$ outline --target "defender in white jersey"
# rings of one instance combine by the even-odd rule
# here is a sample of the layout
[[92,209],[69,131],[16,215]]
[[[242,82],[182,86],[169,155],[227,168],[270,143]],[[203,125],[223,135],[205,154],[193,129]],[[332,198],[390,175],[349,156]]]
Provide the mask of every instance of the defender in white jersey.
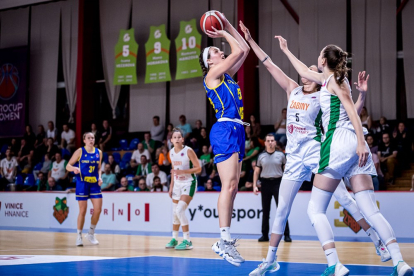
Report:
[[[320,124],[322,115],[319,102],[319,93],[320,85],[303,78],[302,79],[304,86],[300,86],[281,71],[251,38],[247,30],[243,25],[242,29],[245,33],[246,37],[252,48],[281,87],[286,91],[288,100],[287,113],[287,144],[286,148],[287,158],[287,162],[280,187],[279,196],[279,204],[277,209],[272,231],[269,249],[267,257],[250,275],[264,275],[267,271],[274,272],[279,266],[276,261],[276,256],[277,248],[282,238],[288,217],[295,197],[303,182],[311,180],[312,172],[318,167],[321,136],[321,132]],[[349,194],[343,182],[335,191],[335,196],[340,204],[348,211],[367,233],[371,237],[379,255],[381,255],[382,262],[390,259],[389,254],[381,245],[381,241],[376,233],[369,225],[362,216],[355,202]],[[360,96],[356,104],[361,110],[363,106],[364,97]],[[311,70],[317,71],[316,66],[310,66]],[[361,91],[361,95],[365,95],[365,91]]]
[[[372,160],[370,156],[369,149],[364,139],[362,126],[358,114],[352,101],[350,87],[346,78],[348,69],[346,66],[348,54],[336,45],[328,45],[321,52],[318,58],[318,68],[322,73],[311,70],[294,56],[288,49],[286,40],[280,36],[276,36],[279,40],[281,49],[287,56],[295,68],[302,77],[323,85],[320,94],[321,107],[323,114],[323,126],[326,131],[326,137],[321,148],[321,157],[318,173],[315,177],[314,184],[308,208],[308,215],[316,231],[328,261],[328,266],[323,275],[349,275],[349,270],[341,264],[336,251],[332,229],[326,216],[326,210],[333,193],[343,177],[349,177],[352,189],[355,194],[355,199],[362,213],[370,222],[386,245],[394,265],[392,276],[404,276],[413,275],[413,269],[404,262],[392,228],[380,212],[376,204],[371,174],[375,174],[371,167]],[[367,80],[362,87],[356,87],[367,91]]]
[[[171,182],[169,192],[169,194],[173,202],[173,234],[172,239],[166,246],[166,248],[174,248],[177,250],[188,250],[194,248],[190,239],[188,220],[185,214],[185,211],[192,199],[195,193],[197,186],[197,181],[196,174],[201,172],[201,168],[195,153],[190,147],[184,145],[184,140],[183,135],[180,129],[173,129],[171,141],[174,147],[169,151],[172,167]],[[180,224],[182,228],[184,239],[182,243],[178,245],[178,233]]]

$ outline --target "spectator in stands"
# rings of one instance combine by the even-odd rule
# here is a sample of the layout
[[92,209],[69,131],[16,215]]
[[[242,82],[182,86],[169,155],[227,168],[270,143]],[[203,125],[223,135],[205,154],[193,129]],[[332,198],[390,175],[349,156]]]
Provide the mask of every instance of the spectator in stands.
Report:
[[102,180],[103,182],[101,186],[101,190],[104,191],[113,191],[115,187],[116,183],[116,177],[114,173],[112,172],[110,164],[106,164],[104,168],[104,172],[102,175]]
[[49,137],[47,141],[47,146],[46,153],[47,155],[48,153],[51,158],[51,160],[54,159],[56,153],[59,152],[60,152],[58,146],[55,145],[53,138]]
[[109,148],[110,147],[112,143],[111,143],[113,139],[112,138],[112,127],[109,126],[109,124],[108,120],[103,120],[103,126],[100,139],[99,142],[99,146],[102,152],[104,152],[105,148]]
[[367,108],[364,106],[361,111],[360,115],[360,119],[363,126],[367,126],[367,128],[369,131],[372,127],[372,122],[371,118],[368,113]]
[[281,119],[276,123],[274,127],[275,131],[275,137],[276,141],[281,141],[285,146],[287,141],[286,134],[286,121],[287,109],[285,108],[282,109]]
[[5,154],[6,156],[5,158],[1,160],[0,165],[0,172],[1,176],[0,183],[0,190],[4,191],[7,187],[10,184],[15,182],[15,180],[17,172],[17,168],[18,164],[16,158],[13,157],[10,149],[7,149]]
[[192,135],[190,135],[198,141],[201,133],[200,134],[202,127],[202,121],[200,120],[196,120],[195,124],[195,128],[192,129]]
[[93,146],[97,147],[99,146],[99,142],[101,138],[101,134],[97,127],[98,126],[94,123],[92,123],[91,126],[91,133],[94,134],[95,138],[95,145]]
[[68,126],[68,124],[64,124],[63,126],[63,130],[61,134],[61,141],[60,148],[65,148],[71,152],[76,148],[75,141],[75,132],[71,129]]
[[205,144],[208,148],[209,150],[210,146],[210,140],[205,127],[202,127],[200,130],[200,134],[198,142],[199,148],[199,154],[203,154],[203,150],[202,149]]
[[152,126],[150,131],[152,139],[156,141],[161,143],[163,141],[164,135],[164,129],[162,125],[160,125],[160,120],[159,116],[154,116],[153,119],[153,126]]
[[141,155],[141,161],[139,165],[137,167],[136,175],[134,176],[134,180],[141,179],[139,178],[143,178],[145,179],[148,174],[152,173],[151,165],[150,162],[149,164],[146,155]]
[[156,176],[153,179],[153,185],[151,191],[155,192],[160,191],[160,192],[165,191],[165,187],[161,182],[160,177]]
[[382,138],[383,142],[380,145],[378,149],[378,156],[381,163],[381,169],[386,172],[386,176],[385,178],[388,183],[388,184],[392,185],[394,183],[395,171],[395,167],[397,163],[397,154],[398,152],[396,147],[391,141],[388,133],[384,133]]
[[[114,159],[113,155],[111,154],[109,155],[108,156],[108,165],[110,165],[111,172],[117,176],[121,173],[121,172],[120,168],[118,164]],[[106,163],[104,162],[102,162],[101,169],[102,172],[105,172],[105,167]]]
[[160,184],[161,184],[163,188],[161,189],[164,191],[168,191],[168,184],[167,175],[165,172],[161,171],[158,165],[159,164],[152,164],[151,168],[152,172],[147,175],[146,180],[146,184],[149,189],[151,189],[154,187],[154,183],[155,177],[158,177],[160,180]]
[[167,130],[166,137],[164,141],[164,145],[168,148],[166,149],[171,149],[172,147],[171,139],[172,137],[172,131],[174,127],[170,122],[167,126]]
[[412,142],[407,131],[404,123],[400,122],[395,130],[393,134],[393,138],[395,143],[397,147],[398,153],[397,158],[398,156],[398,162],[400,165],[402,169],[408,169],[410,166],[410,161],[412,145]]
[[259,122],[256,118],[256,116],[252,114],[251,116],[250,114],[250,123],[252,130],[252,137],[256,137],[259,138],[261,134],[261,126]]
[[47,138],[52,138],[55,144],[58,145],[58,131],[55,127],[53,122],[51,121],[49,121],[48,124],[48,129],[46,134]]
[[130,164],[132,168],[134,168],[141,164],[141,156],[146,156],[146,160],[150,160],[150,154],[148,150],[146,149],[144,149],[144,145],[142,143],[138,143],[137,146],[137,150],[134,151],[131,157]]
[[161,170],[167,173],[169,173],[171,169],[171,162],[169,154],[169,152],[166,146],[163,146],[159,149],[161,149],[161,152],[159,156],[158,165],[159,165]]
[[200,157],[200,161],[202,170],[199,176],[198,177],[198,183],[205,183],[209,178],[209,174],[210,176],[213,166],[213,160],[206,144],[202,148],[202,154]]
[[152,138],[151,140],[151,134],[149,133],[145,133],[144,135],[144,139],[143,143],[144,149],[148,150],[151,156],[153,154],[156,147],[155,146],[155,142]]
[[9,148],[11,149],[11,153],[13,156],[17,156],[20,150],[19,143],[18,144],[17,139],[13,138],[10,143]]
[[25,133],[23,137],[25,140],[27,145],[31,146],[29,147],[34,147],[36,141],[36,137],[34,133],[33,132],[31,125],[29,124],[30,125],[26,125],[25,129]]
[[155,154],[155,158],[153,163],[154,163],[158,164],[159,162],[159,158],[162,151],[161,147],[160,147],[156,149]]
[[146,183],[146,182],[145,178],[141,178],[143,177],[139,178],[138,182],[138,186],[136,190],[137,191],[142,192],[146,191],[147,192],[151,191],[147,188]]
[[382,137],[383,133],[390,133],[390,127],[388,123],[387,124],[387,119],[383,116],[381,116],[379,121],[379,125],[376,132],[378,136],[377,137],[378,140],[382,140]]
[[52,164],[48,174],[48,178],[49,180],[51,176],[60,186],[65,187],[69,181],[68,176],[69,172],[67,171],[66,170],[67,161],[62,159],[61,153],[56,151],[55,156],[55,160]]
[[186,117],[185,115],[181,115],[179,118],[180,124],[176,126],[177,128],[181,129],[183,133],[184,139],[186,139],[191,135],[192,131],[191,125],[187,123],[186,122]]
[[43,172],[39,172],[36,176],[37,179],[36,182],[37,191],[43,191],[47,190],[47,183],[45,175]]
[[121,186],[116,190],[116,192],[131,191],[135,190],[134,189],[134,187],[130,185],[128,185],[128,181],[126,177],[122,177],[120,183]]
[[25,139],[23,138],[20,143],[20,149],[17,156],[17,160],[16,160],[19,164],[20,167],[24,167],[25,166],[27,162],[27,158],[29,157],[30,152],[32,148],[28,145]]
[[250,149],[250,143],[252,136],[253,138],[253,134],[252,127],[250,125],[246,125],[248,126],[245,126],[245,152],[247,153]]
[[33,173],[36,180],[38,176],[38,175],[40,172],[44,174],[48,174],[49,171],[52,163],[50,159],[50,155],[46,153],[44,156],[44,161],[40,170],[34,170]]
[[44,137],[42,143],[35,148],[35,163],[42,161],[43,156],[46,154],[47,150],[47,144],[48,138]]
[[260,145],[258,141],[257,137],[252,137],[252,138],[250,142],[249,150],[246,154],[246,155],[243,159],[243,161],[248,161],[246,160],[252,161],[257,160],[258,155],[260,151]]
[[63,191],[62,186],[61,188],[61,184],[60,186],[53,177],[49,177],[48,180],[47,186],[46,190],[49,191]]
[[373,136],[372,134],[368,134],[366,137],[366,141],[370,149],[371,153],[377,155],[378,150],[378,146],[375,145],[375,141]]
[[46,137],[46,133],[44,128],[43,125],[39,125],[38,128],[38,133],[36,137],[36,140],[34,146],[36,148],[40,147],[40,146],[44,145],[44,140]]
[[213,187],[213,181],[210,179],[209,178],[205,184],[205,191],[216,191]]
[[[31,150],[28,156],[22,157],[26,159],[24,160],[21,159],[21,164],[24,162],[25,165],[24,166],[21,171],[23,174],[27,174],[32,173],[32,170],[34,166],[34,150]],[[21,165],[20,166],[22,167]]]
[[185,144],[190,146],[195,152],[198,156],[199,150],[200,152],[199,146],[201,127],[202,129],[202,122],[201,120],[197,120],[195,123],[195,128],[192,129],[192,133],[190,134],[188,139],[185,142]]
[[382,187],[384,182],[384,176],[382,172],[381,167],[380,161],[377,153],[372,153],[372,159],[376,168],[377,176],[373,177],[372,177],[374,188],[375,191],[380,190],[380,187]]

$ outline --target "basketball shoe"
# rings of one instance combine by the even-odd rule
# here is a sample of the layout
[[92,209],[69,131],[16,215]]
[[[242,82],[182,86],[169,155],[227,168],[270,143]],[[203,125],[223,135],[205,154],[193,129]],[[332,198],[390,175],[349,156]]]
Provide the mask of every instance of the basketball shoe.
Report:
[[212,249],[214,252],[222,257],[227,261],[233,265],[238,266],[245,261],[237,250],[236,247],[237,247],[236,243],[239,239],[235,239],[228,241],[226,241],[222,239],[221,239],[214,244],[213,243]]
[[334,265],[327,268],[321,276],[345,276],[349,275],[349,271],[345,266],[338,262]]
[[279,270],[280,269],[280,265],[278,264],[276,258],[273,263],[269,263],[265,260],[267,259],[263,259],[262,263],[254,270],[248,275],[251,276],[261,276],[266,274],[266,272],[273,273]]
[[178,242],[175,238],[172,238],[170,242],[167,244],[166,244],[165,248],[175,248],[177,246]]
[[381,261],[383,262],[387,262],[387,261],[391,260],[391,256],[386,247],[386,245],[385,247],[381,241],[380,243],[377,247],[376,245],[376,251],[377,255],[381,257]]
[[76,246],[83,246],[82,236],[80,235],[78,235],[77,238],[76,242]]
[[393,274],[392,272],[391,276],[411,276],[413,275],[413,271],[411,267],[406,263],[403,261],[399,261],[397,265],[395,266],[394,267]]
[[89,233],[85,236],[89,241],[89,242],[95,245],[99,244],[98,240],[96,238],[95,234],[91,234]]
[[175,250],[189,250],[193,249],[192,243],[191,241],[183,240],[184,241],[180,244],[176,246],[175,245]]

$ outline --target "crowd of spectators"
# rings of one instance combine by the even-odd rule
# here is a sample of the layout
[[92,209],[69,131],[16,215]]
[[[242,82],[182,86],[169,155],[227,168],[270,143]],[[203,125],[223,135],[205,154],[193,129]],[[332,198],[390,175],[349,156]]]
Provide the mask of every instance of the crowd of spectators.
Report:
[[[164,129],[158,116],[153,116],[153,125],[149,132],[144,133],[141,141],[136,138],[131,141],[130,148],[119,150],[120,139],[114,133],[112,128],[106,119],[99,128],[94,122],[90,130],[95,136],[95,146],[101,149],[104,154],[103,162],[101,167],[103,183],[101,187],[102,191],[112,191],[116,192],[129,191],[168,191],[170,181],[171,163],[169,152],[172,147],[171,138],[174,126],[170,124]],[[74,150],[80,145],[76,145],[76,133],[67,124],[63,124],[63,130],[59,132],[51,120],[46,131],[42,125],[38,126],[36,136],[30,125],[26,126],[26,130],[22,139],[13,139],[2,148],[1,168],[0,191],[9,189],[46,191],[53,190],[62,190],[73,191],[76,186],[76,178],[73,174],[66,171],[66,164]],[[413,142],[404,122],[399,122],[395,128],[389,125],[385,117],[381,117],[378,123],[372,121],[365,107],[361,114],[361,121],[370,133],[365,137],[371,150],[378,175],[374,180],[375,189],[386,189],[386,185],[393,185],[396,177],[401,170],[410,167]],[[272,128],[262,126],[254,114],[249,117],[250,126],[245,126],[246,143],[239,186],[240,191],[253,191],[253,174],[259,153],[264,149],[264,136],[270,132],[274,134],[278,150],[283,152],[286,144],[286,109],[282,109],[279,119]],[[182,114],[179,118],[179,124],[175,126],[183,131],[185,144],[193,148],[199,159],[202,170],[198,177],[198,191],[221,191],[221,185],[210,142],[208,129],[204,127],[201,120],[197,120],[193,127],[187,123],[186,116]]]

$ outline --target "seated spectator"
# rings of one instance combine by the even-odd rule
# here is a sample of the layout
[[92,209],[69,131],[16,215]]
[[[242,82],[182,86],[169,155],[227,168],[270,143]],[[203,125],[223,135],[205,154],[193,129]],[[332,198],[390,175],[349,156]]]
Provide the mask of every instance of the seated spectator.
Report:
[[48,178],[47,189],[45,190],[50,191],[63,191],[62,187],[58,184],[57,183],[53,177],[50,177]]
[[7,149],[5,154],[6,156],[5,158],[1,160],[0,165],[0,172],[1,176],[0,183],[0,190],[4,191],[5,189],[6,191],[7,186],[12,183],[15,183],[15,180],[17,172],[17,168],[18,164],[16,158],[13,157],[10,149]]
[[378,156],[381,163],[381,169],[385,172],[385,180],[386,180],[388,184],[393,185],[395,176],[395,167],[397,164],[397,153],[398,153],[397,149],[395,145],[391,143],[390,138],[388,133],[384,133],[383,136],[383,141],[380,145],[378,149]]
[[134,176],[134,180],[138,180],[142,178],[144,178],[145,179],[148,174],[152,173],[151,166],[151,165],[148,161],[147,157],[145,155],[141,155],[141,161],[139,165],[137,167],[136,175]]
[[161,147],[159,148],[157,148],[155,152],[155,155],[154,162],[152,162],[158,164],[159,162],[159,158],[162,151]]
[[251,116],[250,114],[250,123],[252,130],[252,137],[256,137],[259,138],[261,134],[261,126],[259,122],[256,118],[256,116],[252,114]]
[[150,132],[152,139],[160,143],[162,143],[164,136],[164,128],[161,124],[160,126],[160,120],[159,116],[154,116],[153,119],[153,125],[151,128]]
[[106,164],[104,168],[104,172],[101,177],[103,182],[101,186],[101,190],[104,191],[113,191],[115,187],[116,183],[116,177],[114,173],[112,172],[110,164]]
[[410,167],[410,161],[412,150],[412,142],[407,131],[404,123],[400,122],[395,130],[393,134],[393,139],[397,147],[398,155],[397,154],[398,162],[402,169],[409,169]]
[[191,134],[192,133],[192,129],[190,124],[186,123],[186,117],[185,115],[181,115],[179,118],[180,124],[175,127],[181,129],[182,132],[184,137],[184,140],[188,138]]
[[197,142],[200,139],[202,126],[202,121],[200,120],[196,120],[195,124],[195,128],[192,129],[191,139],[192,137],[192,139],[196,139]]
[[[244,162],[242,162],[241,173],[240,172],[240,177],[238,185],[238,189],[240,190],[244,185],[245,187],[245,184],[247,180],[246,167],[246,163]],[[260,187],[260,184],[257,186]]]
[[202,127],[200,130],[200,135],[198,141],[199,150],[199,154],[203,154],[203,150],[202,149],[205,144],[209,150],[210,144],[210,140],[207,134],[207,131],[205,127]]
[[42,167],[40,171],[41,172],[45,174],[48,174],[49,171],[51,166],[52,162],[50,158],[50,155],[49,154],[45,154],[44,157],[44,161]]
[[53,122],[51,121],[49,121],[48,124],[48,129],[46,133],[46,137],[48,138],[52,138],[54,142],[55,145],[58,145],[58,131],[55,127]]
[[142,142],[144,147],[144,149],[148,150],[151,156],[153,154],[155,149],[156,149],[155,144],[155,142],[152,138],[151,140],[151,134],[149,133],[145,133],[144,136],[144,141]]
[[[372,177],[374,188],[375,192],[376,191],[380,190],[383,185],[384,180],[384,176],[381,169],[380,161],[377,154],[372,154],[372,159],[376,169],[377,175],[378,176]],[[385,188],[384,190],[386,190]]]
[[252,129],[250,125],[246,125],[248,126],[245,126],[245,153],[247,153],[250,149],[250,143],[253,133]]
[[154,185],[155,178],[157,177],[160,179],[160,183],[162,186],[162,190],[164,191],[168,191],[168,184],[167,175],[165,172],[161,171],[158,165],[159,164],[152,164],[151,168],[152,172],[147,175],[146,180],[146,184],[149,189],[153,189]]
[[34,147],[36,141],[36,137],[34,133],[33,132],[31,125],[26,125],[25,129],[25,133],[23,137],[25,139],[27,146],[28,144],[31,148]]
[[97,127],[98,126],[94,123],[92,123],[91,126],[91,131],[90,131],[93,135],[94,133],[95,139],[95,145],[93,146],[97,147],[99,146],[99,142],[101,138],[101,134]]
[[42,143],[35,148],[35,163],[41,162],[44,155],[46,154],[47,150],[47,144],[48,138],[43,138],[43,139]]
[[39,172],[36,177],[37,178],[36,183],[37,191],[43,191],[47,190],[47,182],[45,174],[43,172]]
[[62,159],[61,153],[57,152],[55,155],[55,160],[56,161],[52,162],[50,170],[48,174],[48,179],[53,178],[57,184],[61,186],[66,188],[67,183],[69,183],[69,179],[68,176],[69,172],[67,171],[66,170],[66,166],[68,162],[68,161]]
[[160,156],[159,154],[158,165],[159,165],[161,170],[168,174],[170,172],[171,168],[171,160],[169,154],[169,152],[166,146],[162,146]]
[[46,153],[47,154],[51,157],[51,160],[54,160],[55,156],[56,153],[60,152],[59,148],[55,144],[53,138],[48,138],[47,142],[47,146]]
[[32,173],[32,170],[34,166],[34,150],[31,150],[29,155],[27,157],[27,161],[21,171],[23,174],[27,174]]
[[23,168],[27,163],[27,158],[29,157],[31,149],[33,148],[29,146],[24,138],[21,141],[21,145],[16,160],[21,168]]
[[216,191],[213,187],[213,181],[210,179],[209,178],[205,184],[205,191]]
[[388,123],[387,124],[387,120],[383,115],[381,118],[380,116],[379,124],[376,130],[377,135],[377,140],[382,140],[382,135],[385,133],[390,133],[390,127]]
[[142,156],[146,156],[146,160],[150,160],[150,154],[148,150],[146,149],[144,149],[144,147],[142,143],[138,143],[137,146],[137,150],[134,151],[131,157],[130,164],[132,168],[134,168],[141,164],[141,158]]
[[169,151],[172,147],[172,143],[171,141],[172,135],[172,131],[174,127],[170,122],[167,126],[167,130],[166,137],[164,140],[164,144],[167,148]]
[[141,178],[143,177],[139,178],[138,183],[138,187],[134,190],[136,191],[143,192],[147,192],[151,191],[147,188],[146,183],[146,182],[145,178]]
[[128,185],[128,181],[126,177],[122,177],[120,183],[121,187],[120,187],[114,191],[118,192],[129,191],[133,191],[134,189],[134,187],[130,185]]
[[99,142],[99,146],[102,152],[104,152],[105,149],[110,147],[112,143],[112,127],[109,126],[109,124],[108,120],[103,120],[103,126]]
[[208,146],[206,145],[205,144],[202,148],[202,154],[200,157],[200,165],[202,169],[200,174],[199,177],[199,183],[205,183],[209,177],[213,168],[213,160],[209,151],[208,150]]
[[[108,156],[108,165],[110,165],[111,172],[116,175],[116,176],[120,174],[121,171],[119,166],[117,162],[114,159],[113,155],[111,154],[109,155]],[[102,161],[101,170],[103,172],[105,171],[105,167],[106,163]]]
[[153,185],[151,191],[155,192],[159,191],[161,192],[163,191],[167,191],[163,188],[165,188],[165,186],[161,184],[161,182],[160,177],[156,176],[153,179]]
[[37,148],[42,145],[44,145],[44,140],[46,137],[46,133],[44,128],[43,125],[39,125],[38,128],[38,133],[36,137],[36,141],[35,142],[34,147]]
[[252,137],[251,142],[250,140],[250,145],[249,150],[246,154],[246,155],[243,159],[243,161],[248,161],[246,160],[252,161],[257,160],[259,152],[260,152],[260,146],[257,137]]
[[366,137],[366,141],[369,147],[372,154],[375,155],[373,154],[377,155],[378,150],[378,146],[375,145],[375,141],[373,135],[369,134]]
[[287,141],[286,134],[286,120],[287,110],[288,109],[284,108],[282,110],[282,115],[280,120],[276,123],[274,127],[275,131],[275,137],[276,141],[281,141],[285,146]]
[[370,130],[372,127],[372,122],[371,118],[368,113],[367,108],[364,106],[361,111],[360,116],[360,118],[362,125],[366,125],[368,130]]
[[65,148],[71,152],[72,153],[75,149],[76,148],[75,141],[75,132],[71,129],[69,128],[67,124],[64,124],[63,126],[63,130],[61,134],[61,141],[60,148]]
[[11,149],[11,153],[13,156],[17,156],[20,150],[20,147],[18,141],[17,143],[17,139],[13,138],[10,143],[9,148]]

